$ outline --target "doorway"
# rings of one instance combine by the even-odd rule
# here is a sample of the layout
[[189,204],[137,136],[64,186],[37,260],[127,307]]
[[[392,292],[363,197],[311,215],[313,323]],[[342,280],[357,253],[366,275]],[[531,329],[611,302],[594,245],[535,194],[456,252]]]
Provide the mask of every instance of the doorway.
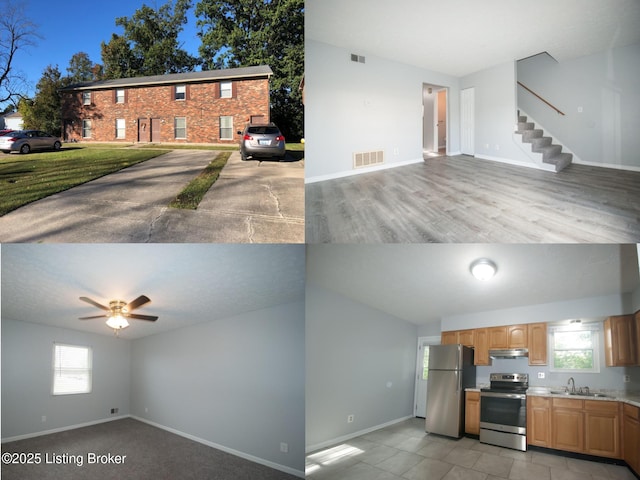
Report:
[[471,87],[466,89],[461,90],[461,153],[467,155],[473,156],[475,153],[474,133],[475,125],[475,88]]
[[447,155],[448,135],[448,88],[432,84],[423,84],[423,158],[442,156]]
[[426,414],[427,391],[428,375],[429,353],[429,345],[440,345],[440,337],[436,336],[432,337],[419,337],[418,342],[416,369],[416,378],[414,400],[414,417],[425,418]]

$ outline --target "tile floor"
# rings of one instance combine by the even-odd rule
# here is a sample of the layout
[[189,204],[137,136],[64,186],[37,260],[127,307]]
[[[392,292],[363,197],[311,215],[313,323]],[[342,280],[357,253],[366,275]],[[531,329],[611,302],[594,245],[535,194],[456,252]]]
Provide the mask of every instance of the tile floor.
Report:
[[306,477],[315,480],[337,479],[346,480],[482,480],[635,480],[634,476],[627,467],[574,459],[538,452],[522,452],[484,444],[468,437],[457,440],[425,434],[424,429],[424,420],[415,418],[394,425],[309,454],[306,460]]

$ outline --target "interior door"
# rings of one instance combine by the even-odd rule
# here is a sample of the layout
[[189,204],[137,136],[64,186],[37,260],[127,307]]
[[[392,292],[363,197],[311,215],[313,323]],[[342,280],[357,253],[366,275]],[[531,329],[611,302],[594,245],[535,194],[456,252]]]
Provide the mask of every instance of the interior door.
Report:
[[416,374],[414,410],[415,417],[425,418],[426,414],[427,391],[428,377],[429,353],[429,346],[441,343],[439,337],[419,337],[418,342],[416,365]]
[[446,116],[447,106],[447,89],[443,89],[439,91],[438,90],[437,103],[438,110],[437,115],[437,126],[438,152],[442,149],[446,149],[446,140],[447,120]]
[[461,154],[474,155],[474,130],[475,126],[474,122],[475,88],[468,88],[461,91]]

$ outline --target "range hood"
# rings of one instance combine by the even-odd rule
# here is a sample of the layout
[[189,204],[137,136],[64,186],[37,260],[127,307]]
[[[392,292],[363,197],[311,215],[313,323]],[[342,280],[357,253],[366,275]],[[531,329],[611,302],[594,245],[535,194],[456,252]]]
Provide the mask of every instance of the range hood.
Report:
[[522,348],[515,348],[513,349],[495,349],[489,350],[489,357],[493,359],[498,359],[496,358],[505,359],[512,359],[517,358],[528,357],[528,349]]

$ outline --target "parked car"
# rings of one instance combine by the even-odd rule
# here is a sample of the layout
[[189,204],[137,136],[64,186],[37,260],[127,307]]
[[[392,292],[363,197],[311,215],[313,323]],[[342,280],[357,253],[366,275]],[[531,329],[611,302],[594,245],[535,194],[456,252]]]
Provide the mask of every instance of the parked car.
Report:
[[6,135],[7,134],[13,132],[13,130],[9,129],[2,129],[4,130],[0,130],[0,136]]
[[59,150],[62,144],[60,138],[54,136],[42,131],[34,130],[24,130],[22,131],[14,131],[0,136],[0,150],[4,153],[8,154],[12,151],[17,151],[23,154],[27,154],[34,150]]
[[241,159],[246,161],[249,156],[254,157],[275,157],[284,158],[286,151],[285,138],[275,124],[271,123],[262,125],[248,124],[243,131],[236,132],[241,135],[240,146]]

